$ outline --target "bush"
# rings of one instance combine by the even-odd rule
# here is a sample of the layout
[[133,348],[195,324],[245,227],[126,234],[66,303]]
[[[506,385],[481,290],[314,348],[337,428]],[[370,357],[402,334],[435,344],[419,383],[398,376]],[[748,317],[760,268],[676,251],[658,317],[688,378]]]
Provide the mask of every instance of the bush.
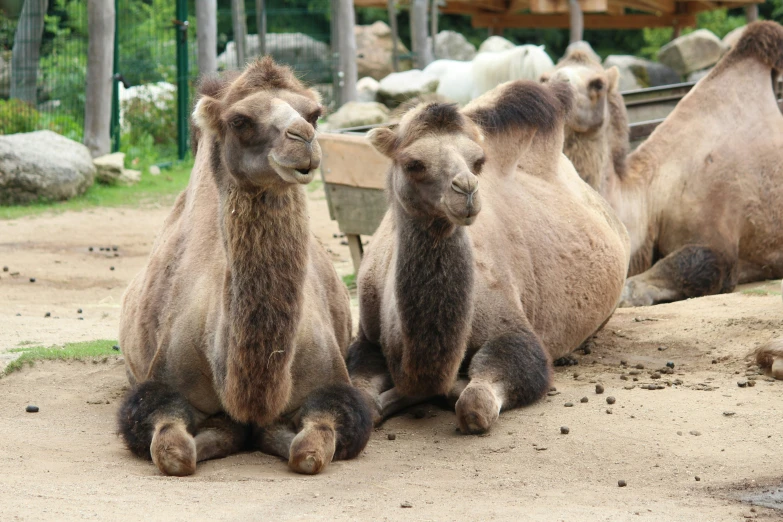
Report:
[[177,143],[176,102],[176,92],[170,90],[170,84],[160,83],[134,87],[135,91],[131,97],[121,102],[121,144],[144,149],[157,148],[159,155],[163,157],[175,155]]
[[4,100],[0,99],[0,134],[13,134],[18,133],[31,132],[38,129],[38,124],[40,119],[40,115],[37,110],[21,100],[15,99]]

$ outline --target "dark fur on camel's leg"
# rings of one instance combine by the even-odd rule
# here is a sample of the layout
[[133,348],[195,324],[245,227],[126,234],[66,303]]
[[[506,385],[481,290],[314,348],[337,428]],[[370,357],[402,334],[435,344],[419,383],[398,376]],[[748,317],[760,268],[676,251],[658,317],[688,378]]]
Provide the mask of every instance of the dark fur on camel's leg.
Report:
[[147,381],[132,388],[123,400],[118,413],[118,429],[128,448],[137,456],[148,459],[152,459],[162,472],[171,475],[190,475],[196,470],[196,444],[193,436],[196,430],[196,412],[183,396],[164,383],[153,381]]
[[549,389],[552,376],[552,362],[534,332],[529,331],[503,334],[488,341],[474,356],[470,364],[469,374],[470,382],[461,394],[455,407],[461,432],[470,434],[486,432],[498,417],[501,410],[506,410],[530,404],[541,398]]
[[225,457],[239,452],[245,449],[250,433],[250,426],[243,424],[237,423],[224,414],[220,414],[209,418],[199,425],[195,440],[197,451],[197,462],[206,460]]
[[334,459],[339,460],[356,458],[366,445],[373,429],[373,415],[366,398],[360,391],[347,384],[333,384],[316,390],[308,396],[299,413],[301,430],[292,441],[289,462],[291,469],[301,473],[314,474],[319,472]]
[[365,394],[370,402],[370,407],[374,410],[373,415],[374,424],[379,424],[385,417],[381,400],[381,394],[391,389],[393,385],[383,353],[378,345],[368,341],[360,328],[359,333],[350,346],[346,358],[346,363],[353,386]]

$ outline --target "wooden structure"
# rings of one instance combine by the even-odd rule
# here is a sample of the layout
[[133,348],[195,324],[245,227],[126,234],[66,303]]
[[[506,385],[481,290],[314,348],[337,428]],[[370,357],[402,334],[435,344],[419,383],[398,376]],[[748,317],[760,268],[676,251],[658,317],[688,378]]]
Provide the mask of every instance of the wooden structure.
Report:
[[[384,191],[386,184],[386,174],[391,162],[379,153],[367,142],[364,135],[372,126],[361,127],[321,133],[318,138],[322,151],[321,173],[324,184],[331,219],[336,220],[348,242],[355,270],[359,267],[363,251],[361,235],[372,235],[380,223],[387,209],[386,197]],[[635,148],[650,135],[653,131],[674,108],[677,102],[688,93],[695,83],[680,84],[623,92],[629,120],[631,147]],[[778,82],[777,87],[779,106],[783,113],[783,83]]]

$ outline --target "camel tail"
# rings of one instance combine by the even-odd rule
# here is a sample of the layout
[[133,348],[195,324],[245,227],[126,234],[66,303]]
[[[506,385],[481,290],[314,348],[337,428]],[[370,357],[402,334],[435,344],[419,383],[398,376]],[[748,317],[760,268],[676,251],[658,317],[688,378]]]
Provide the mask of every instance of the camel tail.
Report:
[[139,457],[151,460],[152,456],[150,450],[157,422],[164,419],[174,422],[181,422],[191,435],[195,434],[196,423],[194,409],[183,396],[165,384],[153,381],[147,381],[139,385],[133,387],[124,398],[117,415],[118,431],[130,451]]
[[750,57],[757,59],[778,73],[783,72],[783,26],[775,22],[769,21],[757,21],[748,25],[737,44],[732,49],[722,60],[721,69],[728,63],[732,63]]

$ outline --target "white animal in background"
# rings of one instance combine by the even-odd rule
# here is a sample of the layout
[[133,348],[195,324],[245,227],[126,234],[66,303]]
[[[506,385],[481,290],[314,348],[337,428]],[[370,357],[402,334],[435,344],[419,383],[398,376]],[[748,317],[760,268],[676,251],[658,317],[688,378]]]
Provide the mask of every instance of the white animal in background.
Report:
[[511,49],[516,46],[510,41],[500,36],[491,36],[481,43],[477,53],[488,52],[499,52]]
[[422,71],[440,79],[436,93],[463,105],[499,85],[508,81],[524,79],[537,81],[541,74],[554,68],[554,64],[544,50],[544,46],[530,45],[522,45],[504,51],[479,53],[471,62],[451,60],[435,60]]

